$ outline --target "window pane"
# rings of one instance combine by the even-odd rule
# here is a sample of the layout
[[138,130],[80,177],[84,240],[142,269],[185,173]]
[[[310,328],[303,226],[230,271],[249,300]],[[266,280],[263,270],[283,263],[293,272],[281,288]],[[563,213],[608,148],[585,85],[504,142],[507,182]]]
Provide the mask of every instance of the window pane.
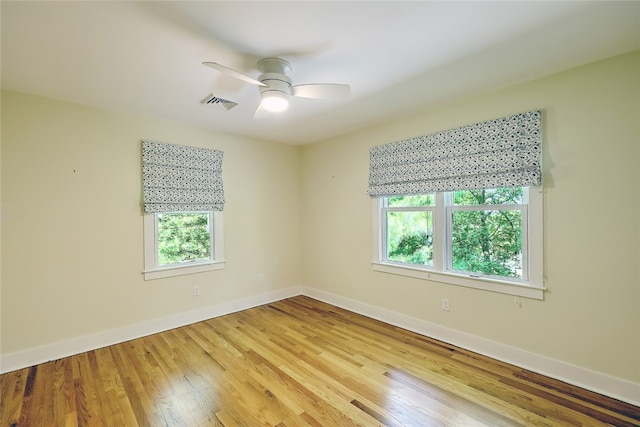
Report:
[[517,278],[522,278],[522,212],[518,210],[475,210],[471,211],[453,211],[452,242],[452,269],[465,272],[487,275]]
[[454,205],[477,205],[512,204],[523,204],[523,187],[516,187],[514,188],[486,189],[458,191],[454,192]]
[[210,232],[209,220],[211,215],[207,212],[191,213],[167,213],[157,214],[158,250],[158,265],[161,266],[186,262],[207,260],[211,259]]
[[388,207],[410,207],[431,206],[435,206],[435,198],[434,194],[426,194],[424,195],[418,195],[400,196],[388,197]]
[[433,265],[433,248],[432,239],[433,235],[432,222],[432,212],[416,211],[408,211],[404,212],[387,212],[387,245],[386,252],[388,260],[393,261],[424,265]]

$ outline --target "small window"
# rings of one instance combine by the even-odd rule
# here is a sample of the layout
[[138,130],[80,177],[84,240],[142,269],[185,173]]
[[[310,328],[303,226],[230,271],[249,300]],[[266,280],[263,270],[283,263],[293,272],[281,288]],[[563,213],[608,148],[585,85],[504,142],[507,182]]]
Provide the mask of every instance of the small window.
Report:
[[158,213],[154,215],[158,242],[157,247],[157,260],[158,267],[174,266],[189,263],[198,263],[211,261],[214,259],[212,250],[213,234],[211,230],[212,212],[177,212],[175,213]]
[[385,248],[387,261],[394,262],[433,266],[433,246],[434,194],[390,197],[386,200],[385,217],[385,237],[386,243]]
[[517,295],[542,299],[542,198],[540,188],[517,187],[511,188],[486,189],[387,197],[379,198],[376,210],[379,233],[376,239],[376,259],[373,264],[375,270]]
[[203,212],[164,212],[149,214],[145,214],[145,280],[219,269],[223,268],[224,263],[222,255],[222,212],[205,211]]

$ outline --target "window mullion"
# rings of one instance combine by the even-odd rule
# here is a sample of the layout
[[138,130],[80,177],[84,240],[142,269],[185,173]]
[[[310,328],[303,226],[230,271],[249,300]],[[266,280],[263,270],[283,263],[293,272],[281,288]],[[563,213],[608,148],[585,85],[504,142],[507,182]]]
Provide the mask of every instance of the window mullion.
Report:
[[434,235],[433,238],[434,252],[433,256],[434,268],[438,271],[443,271],[447,261],[446,258],[446,250],[447,246],[446,241],[446,197],[444,193],[439,192],[435,194],[435,207],[436,205],[433,231]]

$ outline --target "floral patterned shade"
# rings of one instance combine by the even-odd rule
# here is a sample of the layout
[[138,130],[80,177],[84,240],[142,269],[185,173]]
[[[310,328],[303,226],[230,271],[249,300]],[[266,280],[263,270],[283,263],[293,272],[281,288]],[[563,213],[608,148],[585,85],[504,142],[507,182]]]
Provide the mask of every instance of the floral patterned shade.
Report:
[[222,211],[224,206],[224,196],[222,176],[222,169],[223,151],[177,145],[159,143],[151,141],[142,141],[143,179],[143,186],[144,208],[145,213],[185,211],[206,211],[211,210]]
[[541,159],[541,111],[532,111],[419,137],[408,139],[370,148],[369,193],[371,197],[418,194],[433,192],[490,188],[540,185],[542,180]]

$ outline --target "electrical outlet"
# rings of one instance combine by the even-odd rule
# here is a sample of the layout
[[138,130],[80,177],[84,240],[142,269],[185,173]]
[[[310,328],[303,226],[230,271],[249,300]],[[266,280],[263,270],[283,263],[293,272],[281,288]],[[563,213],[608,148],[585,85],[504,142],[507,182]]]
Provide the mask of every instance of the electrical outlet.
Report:
[[448,298],[443,298],[441,303],[441,307],[443,311],[450,311],[450,307],[449,300]]
[[264,284],[264,276],[261,272],[259,275],[258,273],[258,283],[262,284],[263,282]]
[[193,296],[200,296],[200,287],[198,286],[194,286],[193,289]]

